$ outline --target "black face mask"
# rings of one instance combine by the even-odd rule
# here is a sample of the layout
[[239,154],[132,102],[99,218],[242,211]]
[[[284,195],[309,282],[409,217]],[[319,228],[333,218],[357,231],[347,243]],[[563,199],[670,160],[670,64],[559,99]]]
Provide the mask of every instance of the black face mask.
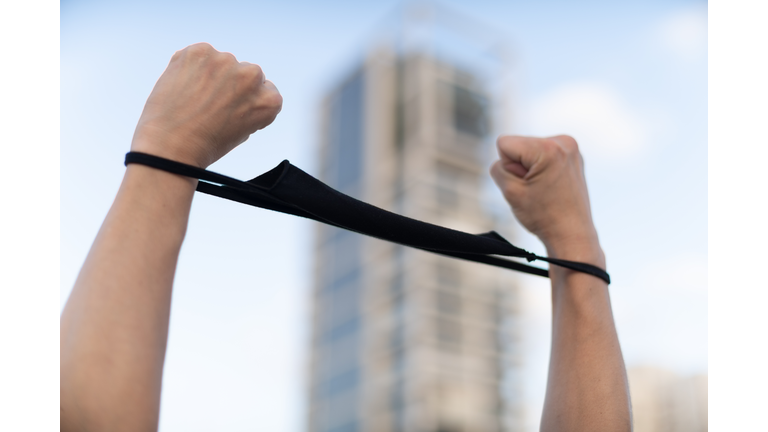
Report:
[[136,163],[184,176],[199,179],[197,191],[250,205],[306,218],[376,238],[447,256],[478,262],[541,276],[548,277],[547,270],[512,261],[499,256],[524,258],[528,261],[540,260],[579,272],[590,274],[610,283],[609,274],[595,265],[538,256],[515,246],[493,231],[475,235],[446,228],[402,216],[365,203],[337,191],[294,166],[286,160],[273,169],[251,180],[245,182],[189,165],[138,152],[128,152],[124,164]]

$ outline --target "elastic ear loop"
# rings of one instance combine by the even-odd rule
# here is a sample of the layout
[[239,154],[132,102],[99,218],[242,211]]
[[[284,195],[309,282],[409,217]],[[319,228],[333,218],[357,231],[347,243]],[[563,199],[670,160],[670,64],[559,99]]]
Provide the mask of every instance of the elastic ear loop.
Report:
[[[249,182],[245,182],[197,167],[155,156],[137,152],[126,153],[125,164],[135,163],[166,171],[175,174],[199,179],[197,191],[222,198],[266,209],[310,219],[340,228],[390,241],[395,241],[371,234],[363,229],[352,229],[329,219],[321,218],[303,209],[298,205],[277,198],[269,191],[293,168],[298,169],[285,160],[275,168]],[[407,246],[447,256],[486,264],[549,278],[549,272],[544,269],[516,262],[497,255],[435,249],[402,242],[397,242]],[[511,245],[497,233],[493,232],[485,235],[475,235],[464,233],[468,236],[483,237],[492,237],[509,245],[517,251],[513,256],[524,258],[529,262],[539,260],[597,277],[610,285],[610,276],[606,271],[590,264],[539,256]],[[346,196],[310,176],[302,171],[303,174],[339,195]],[[260,184],[256,181],[266,176],[273,184]],[[405,219],[420,224],[426,223],[399,216]],[[385,210],[370,206],[383,213],[390,213]]]

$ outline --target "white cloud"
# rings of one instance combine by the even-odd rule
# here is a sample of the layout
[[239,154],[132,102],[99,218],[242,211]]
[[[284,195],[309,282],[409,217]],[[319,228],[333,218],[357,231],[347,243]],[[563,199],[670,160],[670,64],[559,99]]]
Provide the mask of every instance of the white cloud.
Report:
[[661,44],[666,49],[682,60],[691,61],[701,57],[706,54],[707,46],[707,7],[695,7],[677,11],[661,20],[656,28],[656,38]]
[[567,84],[552,91],[535,100],[532,105],[528,124],[533,135],[546,136],[565,134],[574,136],[587,160],[603,160],[614,162],[638,155],[643,149],[647,135],[645,121],[632,110],[616,90],[605,84],[593,82]]

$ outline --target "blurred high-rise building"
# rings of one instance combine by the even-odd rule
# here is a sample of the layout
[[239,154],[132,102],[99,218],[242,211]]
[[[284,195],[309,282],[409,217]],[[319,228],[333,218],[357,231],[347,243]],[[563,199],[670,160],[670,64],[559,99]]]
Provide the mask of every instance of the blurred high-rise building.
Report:
[[706,374],[685,377],[661,368],[648,366],[628,368],[628,374],[633,410],[634,432],[706,432],[708,428],[708,382]]
[[[511,271],[434,255],[320,224],[316,233],[308,424],[309,432],[460,432],[518,431],[523,419],[516,373],[519,366],[515,274]],[[498,223],[483,203],[483,189],[487,181],[492,139],[490,133],[496,105],[483,78],[429,53],[378,48],[367,53],[362,63],[328,94],[322,105],[322,141],[320,151],[320,178],[336,189],[377,206],[424,221],[476,233],[498,228]]]

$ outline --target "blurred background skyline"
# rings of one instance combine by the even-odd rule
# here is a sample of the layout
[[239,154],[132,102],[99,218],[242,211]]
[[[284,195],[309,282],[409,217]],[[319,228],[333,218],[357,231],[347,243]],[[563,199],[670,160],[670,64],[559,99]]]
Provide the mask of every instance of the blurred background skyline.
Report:
[[[620,340],[628,367],[653,366],[685,376],[707,372],[707,217],[706,213],[707,29],[706,2],[563,3],[444,2],[445,6],[499,33],[510,48],[503,98],[509,106],[499,124],[500,132],[535,135],[568,133],[581,142],[594,215],[612,277],[611,293]],[[258,63],[284,96],[284,108],[276,122],[209,169],[242,179],[253,177],[286,158],[314,175],[318,173],[320,98],[359,63],[397,12],[400,2],[288,2],[152,3],[112,4],[86,1],[61,3],[61,302],[62,306],[122,178],[122,159],[147,96],[175,50],[202,40],[243,60]],[[161,416],[161,430],[253,429],[304,430],[312,229],[309,222],[197,195],[176,278]],[[529,431],[537,428],[543,396],[549,346],[549,293],[547,280],[524,275],[521,286],[525,348],[524,385]],[[537,240],[522,234],[514,243],[538,253],[544,252]]]

